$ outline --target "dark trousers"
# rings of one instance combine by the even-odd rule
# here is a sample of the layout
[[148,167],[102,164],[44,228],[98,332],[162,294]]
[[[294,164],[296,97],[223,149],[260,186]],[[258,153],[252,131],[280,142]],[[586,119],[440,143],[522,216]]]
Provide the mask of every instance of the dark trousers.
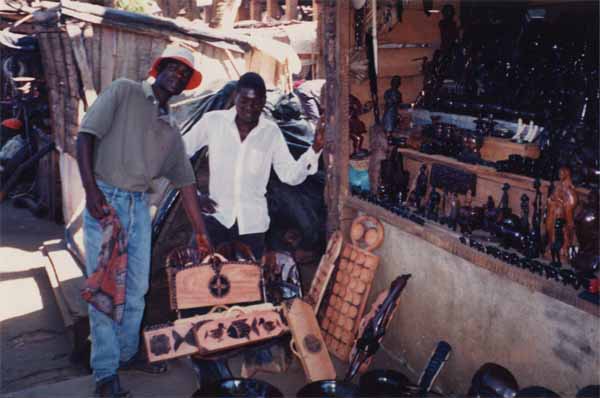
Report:
[[204,215],[203,217],[208,235],[212,243],[215,248],[224,243],[229,243],[235,241],[241,242],[249,247],[254,255],[257,261],[260,261],[264,251],[265,245],[265,233],[257,233],[241,235],[239,233],[237,222],[230,228],[227,228],[221,224],[218,220],[211,216]]

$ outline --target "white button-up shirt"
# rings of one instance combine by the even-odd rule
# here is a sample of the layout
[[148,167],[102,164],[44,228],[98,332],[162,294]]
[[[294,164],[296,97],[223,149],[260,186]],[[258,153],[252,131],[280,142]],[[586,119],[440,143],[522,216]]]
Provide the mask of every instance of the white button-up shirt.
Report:
[[309,176],[317,172],[319,155],[310,147],[297,161],[292,157],[281,131],[276,123],[261,115],[258,124],[242,142],[235,120],[236,112],[235,107],[228,110],[213,111],[205,114],[183,138],[187,152],[190,157],[204,146],[208,145],[209,170],[210,174],[209,195],[217,203],[216,212],[212,215],[223,225],[229,229],[237,221],[240,235],[266,232],[270,222],[265,194],[270,172],[272,166],[282,182],[292,185],[300,184]]

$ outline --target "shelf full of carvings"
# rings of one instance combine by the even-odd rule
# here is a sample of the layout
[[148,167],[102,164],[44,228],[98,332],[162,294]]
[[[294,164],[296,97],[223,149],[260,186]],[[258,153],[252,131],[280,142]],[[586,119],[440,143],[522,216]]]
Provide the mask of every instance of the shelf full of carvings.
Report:
[[[591,314],[600,317],[600,307],[588,301],[579,298],[576,291],[570,286],[566,286],[554,280],[549,280],[541,276],[505,262],[475,249],[461,242],[461,234],[453,231],[438,224],[428,221],[424,225],[420,225],[397,215],[386,209],[361,199],[355,196],[350,196],[345,200],[343,213],[344,219],[352,219],[356,213],[364,213],[378,218],[384,222],[403,231],[411,234],[470,262],[475,266],[485,269],[496,274],[500,277],[505,278]],[[343,225],[345,231],[349,226]]]
[[[520,199],[523,194],[528,194],[530,206],[530,214],[533,214],[533,200],[535,196],[534,179],[526,176],[503,172],[498,172],[493,168],[485,166],[472,164],[468,164],[446,156],[425,154],[412,149],[403,148],[399,150],[403,156],[404,169],[410,173],[410,186],[412,186],[422,164],[426,164],[431,171],[431,164],[436,163],[477,175],[476,191],[473,200],[473,205],[482,205],[486,203],[488,196],[492,196],[497,205],[502,195],[502,188],[503,184],[508,183],[511,187],[509,191],[509,205],[514,212],[520,208]],[[548,187],[550,183],[542,179],[540,188],[542,193],[542,203],[546,203]],[[588,190],[580,187],[576,189],[580,199],[585,198],[588,194]]]
[[[466,260],[475,265],[486,269],[527,287],[600,317],[600,307],[579,297],[574,289],[555,280],[550,280],[481,252],[460,241],[461,234],[428,220],[423,226],[392,213],[384,208],[351,195],[344,202],[344,218],[354,217],[355,213],[360,212],[375,216],[386,222]],[[480,206],[486,203],[488,196],[492,197],[498,206],[503,193],[502,186],[507,183],[511,186],[508,195],[510,208],[517,214],[521,204],[521,195],[526,194],[530,199],[529,214],[533,214],[533,204],[535,195],[534,178],[503,172],[499,172],[492,168],[480,165],[468,164],[445,156],[425,154],[412,149],[401,148],[404,170],[410,174],[409,187],[413,187],[421,165],[425,164],[431,173],[433,163],[476,175],[476,187],[472,201],[474,206]],[[541,181],[542,202],[545,207],[549,182]],[[588,189],[576,188],[581,203],[588,194]],[[463,194],[460,198],[461,202],[465,199]],[[430,185],[425,198],[429,195]]]

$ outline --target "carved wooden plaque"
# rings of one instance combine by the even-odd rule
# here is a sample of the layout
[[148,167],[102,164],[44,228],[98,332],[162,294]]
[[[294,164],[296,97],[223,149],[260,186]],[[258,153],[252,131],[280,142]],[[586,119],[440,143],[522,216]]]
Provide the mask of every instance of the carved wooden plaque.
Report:
[[288,321],[293,340],[294,350],[299,358],[307,378],[310,382],[319,380],[332,379],[336,379],[336,373],[328,351],[324,341],[316,318],[312,306],[301,299],[293,299],[285,303],[284,310],[285,315]]
[[251,344],[273,338],[281,335],[289,331],[287,324],[280,307],[276,307],[273,310],[253,311],[244,312],[206,322],[196,328],[195,333],[196,341],[198,348],[198,355],[209,355],[224,350]]
[[238,303],[262,301],[261,270],[257,263],[244,263],[226,262],[221,264],[217,272],[210,264],[196,265],[170,270],[171,304],[173,309],[184,309]]

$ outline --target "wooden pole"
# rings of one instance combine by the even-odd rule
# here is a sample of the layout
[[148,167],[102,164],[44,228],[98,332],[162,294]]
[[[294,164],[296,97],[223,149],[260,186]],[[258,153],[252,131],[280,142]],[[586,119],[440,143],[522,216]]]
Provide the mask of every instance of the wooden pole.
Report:
[[205,7],[204,8],[204,20],[207,24],[208,23],[212,20],[213,14],[213,7],[211,6],[207,6]]
[[267,0],[267,16],[272,18],[275,19],[279,19],[281,15],[278,3],[278,0]]
[[322,0],[313,0],[313,20],[317,22],[318,48],[318,57],[316,61],[314,68],[313,78],[317,78],[321,79],[325,78],[324,51],[325,36],[324,21],[324,17],[321,11],[323,6]]
[[296,20],[298,15],[298,0],[286,0],[286,3],[285,16],[288,21]]
[[257,0],[250,0],[250,19],[252,20],[261,21],[262,19],[262,6],[261,1]]
[[320,13],[319,10],[321,6],[321,1],[319,0],[313,0],[312,3],[312,15],[313,21],[318,21]]
[[242,21],[249,20],[250,18],[250,11],[249,0],[243,0],[238,10],[237,17],[237,21]]
[[340,222],[343,206],[349,193],[348,171],[350,150],[349,145],[349,73],[350,14],[349,1],[324,0],[323,4],[324,30],[324,49],[323,56],[325,64],[326,90],[325,100],[326,132],[325,156],[326,176],[325,198],[328,205],[327,232],[328,236],[340,227]]

